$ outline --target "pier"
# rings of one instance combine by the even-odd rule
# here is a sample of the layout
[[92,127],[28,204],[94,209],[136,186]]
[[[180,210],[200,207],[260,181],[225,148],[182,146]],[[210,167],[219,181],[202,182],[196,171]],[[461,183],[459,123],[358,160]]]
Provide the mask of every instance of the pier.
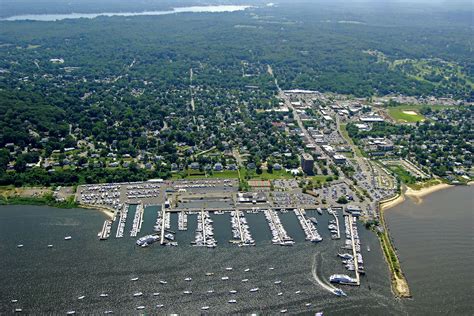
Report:
[[122,238],[124,233],[125,226],[128,212],[129,205],[125,203],[120,212],[119,222],[117,227],[116,238]]
[[178,213],[178,230],[181,231],[186,231],[187,229],[187,214],[183,211],[182,211]]
[[354,285],[360,286],[360,277],[358,260],[358,254],[356,250],[356,245],[354,235],[353,219],[351,215],[349,215],[348,218],[349,225],[349,229],[351,233],[351,241],[352,247],[353,259],[355,270],[356,282]]
[[136,237],[139,232],[140,232],[143,220],[143,217],[144,207],[141,203],[137,205],[137,207],[134,218],[131,233],[130,231],[130,236],[132,237]]
[[[232,227],[233,237],[238,240],[239,246],[254,246],[255,242],[252,237],[250,233],[248,224],[243,212],[237,210],[231,212],[231,221]],[[233,239],[231,242],[235,242]]]
[[111,231],[112,221],[110,220],[105,220],[100,233],[99,234],[99,239],[102,240],[106,240],[109,238]]
[[264,213],[270,228],[273,236],[272,241],[273,244],[284,246],[292,246],[294,243],[293,238],[289,237],[286,231],[281,223],[280,219],[274,210],[270,210],[266,209],[268,210],[264,210]]
[[297,217],[300,224],[306,236],[306,240],[308,241],[317,242],[322,241],[322,239],[313,223],[305,217],[305,213],[304,209],[295,209],[294,212]]
[[[328,213],[332,215],[334,218],[334,220],[332,221],[336,228],[334,229],[335,231],[336,232],[331,235],[332,239],[339,239],[341,238],[340,233],[340,226],[339,221],[336,210],[328,209]],[[331,231],[331,226],[328,227]],[[331,221],[330,224],[331,225]]]
[[160,244],[163,245],[165,244],[165,238],[166,220],[166,216],[168,216],[166,212],[167,209],[166,209],[164,205],[162,205],[161,215],[161,219],[160,216],[157,220],[158,225],[160,225]]

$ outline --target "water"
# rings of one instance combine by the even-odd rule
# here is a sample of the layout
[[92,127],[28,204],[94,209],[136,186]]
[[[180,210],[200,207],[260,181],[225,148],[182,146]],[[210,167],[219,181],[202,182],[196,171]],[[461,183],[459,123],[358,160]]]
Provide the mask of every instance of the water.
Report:
[[164,15],[180,13],[203,13],[207,12],[214,13],[231,12],[244,10],[250,7],[245,5],[213,5],[209,6],[194,6],[173,8],[173,10],[163,11],[126,12],[111,12],[89,13],[78,13],[56,14],[31,14],[11,16],[0,20],[9,21],[31,20],[36,21],[57,21],[67,19],[74,19],[83,18],[92,19],[101,16],[125,16]]
[[402,204],[386,212],[386,219],[397,248],[403,269],[408,281],[414,299],[406,302],[407,310],[414,314],[467,315],[474,315],[474,309],[472,303],[473,289],[472,284],[473,278],[472,269],[474,262],[473,242],[474,238],[474,188],[470,187],[457,187],[437,192],[424,198],[424,202],[418,205],[409,200]]
[[[108,309],[121,314],[135,313],[138,305],[144,305],[147,313],[201,314],[201,306],[210,306],[210,313],[244,313],[257,312],[276,313],[287,308],[289,313],[313,314],[319,310],[331,315],[363,314],[372,315],[428,314],[434,312],[459,315],[472,314],[470,303],[472,248],[472,188],[458,188],[435,193],[419,206],[408,202],[387,212],[387,220],[399,251],[404,269],[414,296],[413,300],[397,300],[391,295],[388,271],[375,235],[359,226],[366,272],[360,288],[342,286],[348,297],[340,299],[322,288],[313,276],[313,271],[325,283],[331,273],[347,273],[335,255],[344,241],[332,241],[327,230],[328,216],[309,211],[308,215],[317,217],[319,231],[325,240],[315,245],[304,241],[304,236],[293,213],[282,214],[281,219],[288,232],[297,242],[292,248],[270,245],[271,234],[263,214],[246,214],[257,247],[240,247],[227,243],[231,236],[229,215],[213,215],[218,248],[210,249],[190,246],[196,226],[196,215],[188,216],[188,231],[177,233],[178,247],[161,247],[157,244],[145,249],[136,247],[128,232],[134,212],[130,210],[125,237],[115,240],[115,229],[108,241],[99,241],[96,235],[102,226],[104,218],[100,212],[82,209],[67,210],[29,206],[0,206],[0,280],[0,314],[8,313],[18,307],[29,313],[64,313],[70,310],[85,313],[101,313]],[[141,235],[150,232],[156,218],[157,207],[147,207]],[[177,216],[173,214],[171,220],[171,230],[177,231]],[[99,298],[99,293],[109,293],[109,298]],[[256,294],[248,291],[255,287],[261,288]],[[142,297],[134,298],[133,293],[144,292]],[[81,294],[87,296],[83,301],[76,300]],[[72,235],[72,241],[63,240],[66,235]],[[226,303],[233,298],[237,299],[237,304]],[[192,295],[181,294],[186,290],[193,291]],[[160,284],[159,279],[168,281],[167,285]],[[15,246],[20,243],[25,245],[20,250]],[[156,304],[164,304],[163,309],[157,309]],[[228,276],[230,280],[222,281],[221,276]],[[229,294],[229,290],[237,290],[238,294]],[[191,283],[183,280],[187,277],[192,277]],[[206,276],[205,272],[213,272],[214,276]],[[278,286],[273,283],[277,280],[283,281]],[[211,289],[215,290],[212,295],[205,292]],[[139,277],[139,281],[129,281],[134,277]],[[249,279],[248,284],[240,281],[245,278]],[[18,299],[18,303],[10,303],[11,299]],[[54,248],[48,249],[47,244],[54,244]],[[371,249],[370,253],[365,249],[368,244]],[[313,303],[309,309],[305,303]],[[438,234],[444,237],[438,241]],[[230,266],[232,271],[224,270]]]

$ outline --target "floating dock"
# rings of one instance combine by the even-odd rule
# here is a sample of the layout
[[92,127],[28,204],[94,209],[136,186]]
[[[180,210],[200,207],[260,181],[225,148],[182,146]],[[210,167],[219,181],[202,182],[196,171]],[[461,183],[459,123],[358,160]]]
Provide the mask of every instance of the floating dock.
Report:
[[132,227],[130,234],[131,237],[136,237],[138,234],[140,232],[143,220],[144,207],[141,203],[137,205]]
[[120,213],[119,222],[117,227],[116,238],[122,238],[124,233],[125,225],[126,223],[129,206],[128,204],[124,204],[124,205],[120,211]]
[[100,233],[99,234],[99,239],[102,240],[107,240],[109,237],[111,232],[112,222],[111,220],[105,220]]

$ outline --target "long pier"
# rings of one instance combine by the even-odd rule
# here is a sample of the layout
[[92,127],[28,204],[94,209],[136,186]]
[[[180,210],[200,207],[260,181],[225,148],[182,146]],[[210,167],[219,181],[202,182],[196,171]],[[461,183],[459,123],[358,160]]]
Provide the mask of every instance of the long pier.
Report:
[[340,233],[340,229],[339,220],[337,214],[337,213],[338,212],[334,211],[330,214],[332,214],[336,222],[337,230],[337,239],[340,239],[341,238]]
[[162,214],[161,221],[161,225],[160,240],[160,244],[163,245],[165,244],[165,237],[166,222],[166,218],[167,214],[166,213],[166,209],[164,205],[162,205],[162,211],[161,209]]
[[349,215],[348,217],[350,233],[351,235],[351,240],[353,257],[356,279],[356,283],[355,285],[359,286],[360,284],[360,276],[358,262],[358,258],[355,244],[353,226],[353,222],[352,215]]
[[122,238],[124,233],[125,226],[128,212],[128,209],[129,205],[125,203],[121,211],[120,212],[119,222],[117,227],[116,238]]
[[141,203],[137,205],[137,207],[134,218],[131,233],[130,231],[130,236],[132,237],[136,237],[138,234],[140,232],[143,220],[144,207]]

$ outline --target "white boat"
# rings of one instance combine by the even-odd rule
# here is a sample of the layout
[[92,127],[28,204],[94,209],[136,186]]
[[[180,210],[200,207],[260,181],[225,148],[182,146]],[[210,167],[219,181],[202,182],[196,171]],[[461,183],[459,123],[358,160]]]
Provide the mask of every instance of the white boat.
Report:
[[221,277],[221,280],[229,280],[229,277],[227,276],[223,276],[225,277]]
[[163,304],[159,304],[155,306],[158,308],[161,308],[165,306]]
[[234,303],[236,303],[238,302],[234,299],[230,300],[227,302],[232,304]]
[[145,309],[145,306],[141,305],[143,306],[139,306],[135,308],[138,310],[141,310]]
[[278,296],[282,296],[283,294],[284,293],[280,292],[276,295]]
[[214,290],[208,290],[207,293],[214,293]]
[[135,297],[139,297],[143,295],[143,293],[141,292],[137,292],[132,295]]
[[105,314],[113,314],[113,311],[112,310],[108,310],[103,313]]
[[274,270],[274,267],[269,267],[269,270]]
[[248,282],[248,279],[242,279],[241,282]]
[[73,238],[71,236],[67,236],[63,238],[66,240],[70,240]]
[[49,248],[53,248],[53,246],[54,245],[50,244],[46,246]]
[[137,277],[133,277],[135,278],[131,278],[130,280],[132,281],[136,281],[140,278]]
[[13,299],[12,298],[11,303],[16,303],[19,301],[17,299]]
[[224,268],[228,271],[230,271],[234,269],[231,267],[226,267],[228,268]]
[[17,248],[21,248],[25,245],[22,244],[19,244],[18,243]]
[[108,297],[108,294],[104,293],[103,293],[98,296],[102,297]]
[[159,283],[162,284],[167,284],[167,281],[160,280]]
[[256,292],[260,289],[258,288],[259,287],[250,289],[250,292]]
[[274,284],[280,284],[283,282],[280,280],[276,280],[278,281],[274,281]]
[[190,282],[188,281],[192,281],[192,278],[188,277],[183,280]]
[[295,294],[300,294],[301,292],[302,291],[299,290],[295,291]]
[[153,296],[158,296],[161,294],[159,292],[155,292],[154,291]]
[[230,290],[229,293],[231,294],[235,294],[238,292],[235,290]]
[[22,309],[20,308],[16,308],[15,311],[16,312],[20,313],[21,311],[22,313]]
[[211,272],[207,272],[205,275],[207,276],[211,276],[215,274]]
[[83,295],[81,296],[80,297],[79,295],[78,300],[81,300],[85,298],[85,296]]
[[77,312],[73,311],[69,311],[68,310],[67,315],[73,315]]
[[201,310],[208,310],[209,308],[209,306],[205,306],[201,307]]
[[284,309],[280,310],[280,313],[287,313],[288,310],[287,309]]
[[183,294],[188,294],[186,295],[192,294],[192,291],[191,291],[185,290],[187,291],[183,291]]
[[312,306],[312,303],[306,303],[305,306],[308,307]]

